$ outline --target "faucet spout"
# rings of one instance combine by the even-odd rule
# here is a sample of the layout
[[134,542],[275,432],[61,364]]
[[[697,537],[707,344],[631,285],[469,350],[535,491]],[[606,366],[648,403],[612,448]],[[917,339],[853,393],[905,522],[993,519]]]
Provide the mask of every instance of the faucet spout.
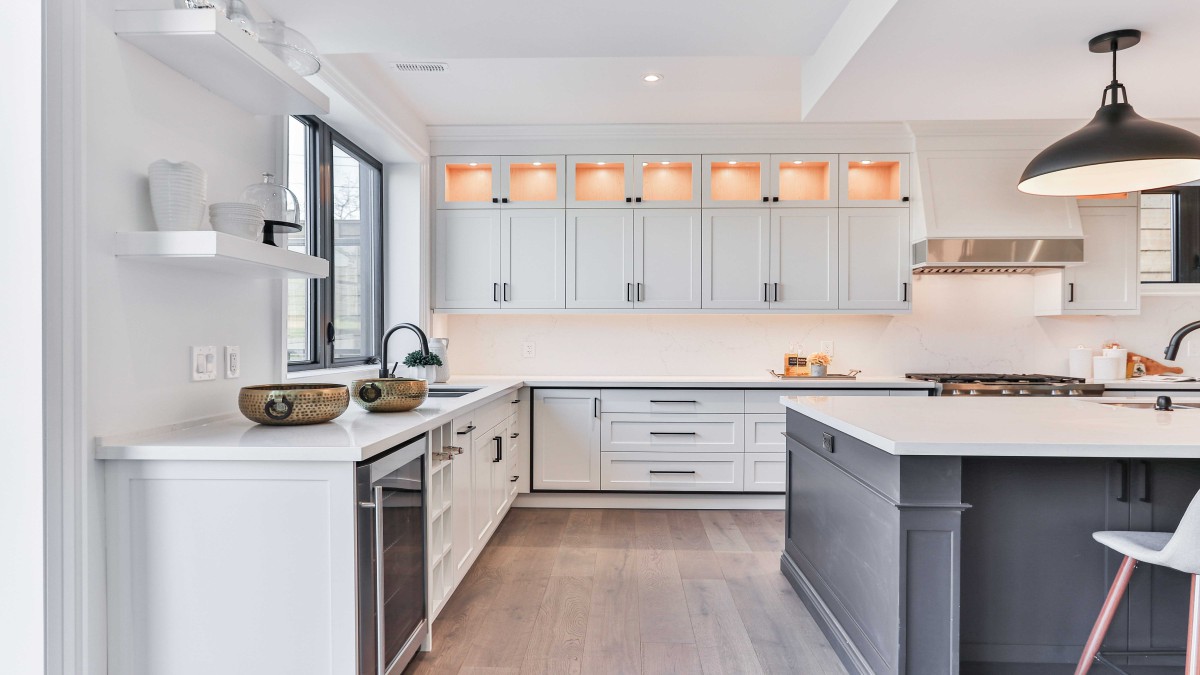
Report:
[[1193,321],[1177,330],[1170,340],[1164,352],[1165,359],[1171,361],[1175,360],[1178,354],[1178,351],[1184,338],[1190,333],[1200,328],[1200,321]]
[[388,356],[388,346],[389,340],[393,334],[399,330],[404,329],[410,330],[415,333],[419,341],[422,354],[428,356],[430,353],[428,339],[426,335],[421,328],[414,324],[410,323],[400,323],[390,328],[384,335],[381,342],[381,364],[379,374],[380,378],[390,378],[388,365],[389,361]]

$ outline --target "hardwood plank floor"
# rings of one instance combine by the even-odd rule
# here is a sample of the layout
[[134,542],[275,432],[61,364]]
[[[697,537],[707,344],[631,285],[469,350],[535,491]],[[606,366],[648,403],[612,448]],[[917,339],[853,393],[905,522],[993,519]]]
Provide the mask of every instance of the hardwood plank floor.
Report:
[[836,655],[778,569],[783,540],[782,511],[697,511],[556,509],[512,509],[433,625],[433,651],[420,653],[405,672],[410,675],[513,675],[531,673],[610,675],[801,673],[808,675],[845,675]]

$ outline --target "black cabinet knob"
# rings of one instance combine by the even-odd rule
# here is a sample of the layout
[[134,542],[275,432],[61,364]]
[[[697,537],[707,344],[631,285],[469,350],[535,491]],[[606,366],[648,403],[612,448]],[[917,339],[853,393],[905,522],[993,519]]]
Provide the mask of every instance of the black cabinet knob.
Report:
[[763,196],[762,199],[763,202],[769,202],[769,198],[767,196]]
[[493,202],[491,203],[499,203],[499,199],[495,197],[493,197],[491,201]]
[[772,200],[774,202],[779,202],[780,198],[776,196],[777,197],[773,197]]
[[503,203],[508,203],[510,199],[506,198],[502,198],[501,201]]
[[625,200],[626,203],[630,203],[632,202],[632,198],[630,197],[626,197]]
[[642,202],[642,196],[641,198],[640,196],[635,198],[635,202],[640,203]]
[[901,199],[902,202],[909,202],[910,200],[911,199],[907,196],[903,197]]

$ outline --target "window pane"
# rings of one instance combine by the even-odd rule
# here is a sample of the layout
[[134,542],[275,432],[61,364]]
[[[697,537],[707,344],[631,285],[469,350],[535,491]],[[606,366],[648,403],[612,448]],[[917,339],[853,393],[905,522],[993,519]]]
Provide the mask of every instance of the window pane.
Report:
[[[313,245],[314,235],[310,230],[308,206],[310,202],[309,187],[309,168],[312,164],[312,134],[309,126],[294,118],[289,118],[287,149],[287,167],[286,184],[297,196],[299,203],[299,219],[303,229],[299,232],[287,234],[287,247],[291,250],[309,254],[315,254]],[[287,346],[289,363],[311,363],[317,360],[313,350],[314,321],[313,282],[306,279],[288,279],[287,319]]]
[[1174,282],[1175,278],[1173,245],[1174,239],[1174,228],[1177,216],[1176,209],[1176,195],[1172,193],[1150,193],[1140,195],[1140,282]]
[[334,285],[333,289],[334,359],[361,359],[373,354],[375,329],[373,319],[376,304],[375,283],[378,273],[373,245],[377,238],[380,215],[377,210],[380,177],[375,168],[362,162],[335,143],[332,156],[333,256]]

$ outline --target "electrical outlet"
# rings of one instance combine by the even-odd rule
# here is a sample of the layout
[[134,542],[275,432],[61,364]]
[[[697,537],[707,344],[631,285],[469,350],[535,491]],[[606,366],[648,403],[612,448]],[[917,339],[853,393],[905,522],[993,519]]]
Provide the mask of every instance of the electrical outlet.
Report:
[[191,351],[191,357],[189,362],[192,381],[210,381],[216,379],[216,348],[212,346],[192,346]]
[[523,342],[522,345],[522,354],[523,358],[534,358],[536,354],[535,342]]
[[224,350],[225,364],[225,379],[235,379],[240,377],[241,371],[240,346],[225,346]]
[[820,351],[832,357],[834,356],[834,342],[830,340],[820,341]]

